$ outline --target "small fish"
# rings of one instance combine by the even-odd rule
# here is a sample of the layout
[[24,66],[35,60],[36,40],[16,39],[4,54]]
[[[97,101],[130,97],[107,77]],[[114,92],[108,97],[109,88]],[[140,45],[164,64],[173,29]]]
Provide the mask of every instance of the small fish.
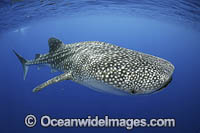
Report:
[[159,90],[167,86],[171,80],[174,69],[174,66],[169,62],[161,58],[139,52],[125,48],[120,47],[115,45],[103,42],[93,41],[82,42],[70,44],[65,44],[61,41],[55,38],[50,38],[48,41],[49,49],[49,53],[45,54],[36,54],[35,59],[31,60],[26,60],[16,52],[13,49],[13,51],[18,58],[21,63],[23,67],[24,73],[24,78],[25,80],[28,71],[28,67],[32,65],[41,65],[45,64],[49,65],[52,69],[52,71],[58,70],[63,72],[63,74],[57,76],[45,82],[33,89],[33,92],[37,92],[50,85],[62,81],[67,80],[71,80],[78,83],[86,86],[95,90],[103,92],[107,92],[115,94],[145,94],[154,92]]

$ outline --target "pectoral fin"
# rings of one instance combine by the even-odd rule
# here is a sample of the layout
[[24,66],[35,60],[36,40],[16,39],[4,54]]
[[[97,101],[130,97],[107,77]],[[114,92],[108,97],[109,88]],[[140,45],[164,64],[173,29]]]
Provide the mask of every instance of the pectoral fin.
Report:
[[35,88],[34,87],[33,92],[37,92],[50,85],[64,80],[70,80],[71,78],[71,72],[67,72],[69,73],[65,73],[57,76],[47,81],[42,84],[41,84]]

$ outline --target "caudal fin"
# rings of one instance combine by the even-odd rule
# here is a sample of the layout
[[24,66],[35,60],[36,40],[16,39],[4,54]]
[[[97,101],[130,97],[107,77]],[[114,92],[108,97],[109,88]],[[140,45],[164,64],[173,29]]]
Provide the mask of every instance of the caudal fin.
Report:
[[13,51],[18,58],[21,63],[23,67],[24,75],[24,79],[25,81],[28,70],[28,66],[26,65],[27,61],[26,59],[25,59],[21,56],[14,50]]

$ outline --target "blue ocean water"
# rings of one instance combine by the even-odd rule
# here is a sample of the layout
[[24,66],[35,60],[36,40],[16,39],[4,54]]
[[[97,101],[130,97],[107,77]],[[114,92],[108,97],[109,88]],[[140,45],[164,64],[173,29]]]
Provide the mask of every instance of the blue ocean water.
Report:
[[[156,0],[143,0],[139,1],[133,0],[76,0],[72,1],[54,0],[42,0],[38,1],[30,0],[25,1],[21,0],[4,0],[0,2],[0,38],[1,46],[0,51],[1,63],[0,68],[1,74],[0,79],[1,83],[0,96],[0,133],[19,132],[50,132],[133,132],[144,133],[142,132],[200,133],[200,126],[199,122],[200,116],[200,86],[199,88],[200,70],[199,54],[200,48],[200,2],[197,0],[179,0],[175,1],[171,0],[162,1]],[[47,87],[39,93],[33,93],[32,89],[43,82],[61,73],[58,72],[54,73],[50,73],[50,68],[44,67],[38,70],[36,66],[30,67],[27,75],[27,79],[23,81],[23,70],[20,63],[12,51],[13,48],[26,59],[33,59],[36,53],[48,53],[48,38],[55,37],[61,40],[65,43],[71,43],[83,41],[102,41],[115,44],[119,46],[158,56],[168,60],[174,64],[175,68],[172,82],[164,89],[154,94],[129,96],[119,96],[103,93],[96,92],[88,88],[71,81],[64,81]],[[172,118],[176,119],[176,127],[140,127],[129,130],[125,128],[83,128],[49,127],[45,128],[40,125],[38,120],[36,126],[32,128],[28,128],[24,123],[24,119],[29,114],[33,114],[39,119],[42,115],[47,115],[53,118],[85,118],[89,115],[94,117],[98,116],[102,118],[107,115],[111,118],[144,118],[149,120],[152,118]]]

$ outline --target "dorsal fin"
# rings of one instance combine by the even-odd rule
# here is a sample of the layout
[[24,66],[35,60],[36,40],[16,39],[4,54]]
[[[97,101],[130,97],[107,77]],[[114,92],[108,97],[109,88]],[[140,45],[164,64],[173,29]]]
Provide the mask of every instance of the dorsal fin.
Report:
[[35,54],[35,59],[39,59],[37,58],[41,57],[41,54]]
[[60,47],[64,46],[63,42],[53,37],[51,39],[50,37],[48,41],[49,47],[49,51],[50,53],[53,52],[57,51]]

